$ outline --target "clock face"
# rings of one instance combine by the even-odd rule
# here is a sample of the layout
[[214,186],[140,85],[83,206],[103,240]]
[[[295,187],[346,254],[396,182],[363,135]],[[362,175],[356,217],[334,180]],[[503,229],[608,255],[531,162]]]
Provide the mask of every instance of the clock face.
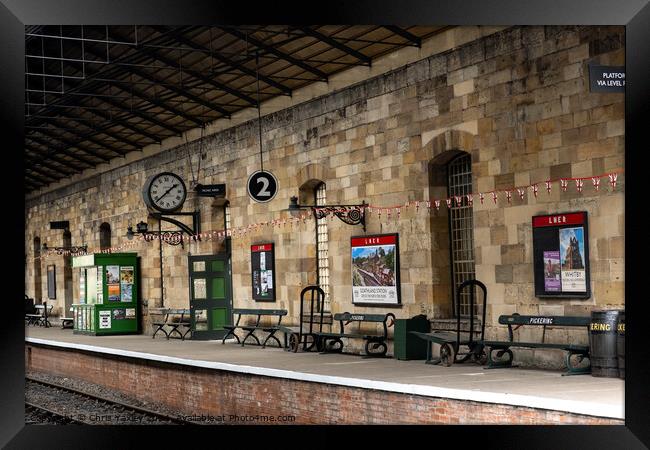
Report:
[[145,202],[150,206],[162,212],[171,212],[182,208],[184,202],[187,194],[186,187],[182,179],[177,175],[170,172],[164,172],[151,177],[145,186]]

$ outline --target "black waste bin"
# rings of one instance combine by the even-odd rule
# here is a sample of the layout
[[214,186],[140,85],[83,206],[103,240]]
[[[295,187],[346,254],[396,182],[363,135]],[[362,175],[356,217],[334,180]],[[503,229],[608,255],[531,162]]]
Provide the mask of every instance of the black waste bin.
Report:
[[410,331],[416,331],[426,333],[430,332],[431,328],[430,322],[425,315],[419,315],[409,319],[398,319],[395,321],[394,340],[394,358],[401,360],[422,360],[426,359],[428,342],[410,333]]
[[623,310],[619,315],[618,325],[617,330],[617,356],[618,362],[619,378],[625,379],[625,311]]
[[608,377],[617,378],[619,375],[617,353],[617,342],[618,338],[617,327],[620,310],[597,310],[592,312],[591,317],[589,340],[590,342],[590,355],[592,376],[599,377]]

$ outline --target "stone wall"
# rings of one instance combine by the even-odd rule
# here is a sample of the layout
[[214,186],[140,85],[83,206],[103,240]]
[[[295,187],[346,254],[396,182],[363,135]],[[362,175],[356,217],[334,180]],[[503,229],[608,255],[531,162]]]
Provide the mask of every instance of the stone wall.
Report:
[[[250,200],[245,187],[249,175],[259,168],[257,122],[251,121],[189,144],[190,166],[184,145],[30,200],[26,204],[26,293],[34,294],[33,240],[36,236],[51,246],[61,245],[61,231],[47,229],[49,220],[70,220],[73,245],[88,244],[91,249],[99,247],[99,225],[108,221],[113,231],[113,245],[124,243],[127,226],[146,219],[147,213],[141,198],[141,188],[147,176],[166,169],[189,179],[198,166],[202,151],[200,183],[226,183],[234,228],[289,217],[285,210],[302,185],[316,179],[326,183],[328,204],[366,202],[375,206],[397,205],[447,195],[436,180],[435,164],[455,150],[471,153],[474,193],[541,182],[537,199],[529,191],[522,201],[515,191],[511,203],[500,197],[497,206],[487,197],[485,203],[473,202],[476,277],[488,286],[488,335],[505,338],[505,330],[495,322],[504,313],[584,315],[596,307],[622,307],[624,303],[624,148],[624,95],[590,93],[588,64],[624,65],[624,27],[554,27],[532,26],[507,29],[263,118],[264,167],[278,177],[280,190],[272,202],[260,205]],[[399,232],[402,307],[392,310],[400,318],[425,313],[434,318],[450,316],[451,299],[447,221],[444,201],[440,211],[409,208],[390,218],[372,211],[367,218],[367,234]],[[544,300],[534,297],[531,217],[540,214],[586,210],[589,215],[589,242],[592,298],[586,300]],[[298,226],[266,227],[232,239],[234,307],[253,307],[251,296],[250,244],[272,241],[276,244],[277,307],[288,309],[291,317],[297,319],[300,289],[315,281],[315,223],[311,220]],[[363,234],[360,227],[346,225],[335,219],[328,222],[332,311],[377,312],[383,309],[351,305],[350,236]],[[222,245],[212,240],[180,247],[163,246],[165,306],[186,307],[188,303],[187,254],[212,254]],[[153,243],[134,248],[142,258],[142,294],[149,307],[161,305],[159,244]],[[548,196],[543,181],[564,177],[584,177],[619,170],[618,184],[614,191],[605,182],[597,193],[588,182],[581,194],[572,186],[564,193],[556,183]],[[184,210],[201,209],[203,230],[222,229],[224,210],[210,199],[190,196]],[[51,263],[63,268],[63,257],[53,257],[42,261],[43,296],[46,292],[46,266]],[[567,339],[566,330],[548,330],[546,340]],[[577,342],[586,342],[586,332],[570,335]],[[523,339],[537,331],[518,330]],[[157,229],[157,222],[149,221],[150,229]]]

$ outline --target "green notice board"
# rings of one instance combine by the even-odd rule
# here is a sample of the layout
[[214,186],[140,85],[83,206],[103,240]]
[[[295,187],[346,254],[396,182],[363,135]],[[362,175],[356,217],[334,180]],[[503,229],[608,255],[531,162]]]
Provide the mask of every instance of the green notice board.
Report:
[[79,334],[104,335],[123,334],[139,334],[141,329],[140,325],[139,272],[138,258],[136,253],[114,253],[85,255],[73,258],[73,270],[79,270],[79,295],[76,302],[72,307],[74,320],[74,333]]

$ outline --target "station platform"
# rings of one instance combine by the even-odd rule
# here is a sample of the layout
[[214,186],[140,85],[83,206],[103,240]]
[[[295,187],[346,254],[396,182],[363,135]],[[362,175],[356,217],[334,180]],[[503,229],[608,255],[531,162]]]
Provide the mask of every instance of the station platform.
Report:
[[104,336],[74,335],[71,329],[26,327],[26,369],[82,378],[147,399],[182,408],[189,414],[202,413],[294,413],[297,423],[380,423],[553,424],[624,424],[624,380],[594,377],[590,375],[563,376],[560,372],[517,368],[487,369],[474,363],[457,364],[447,367],[426,364],[422,361],[402,361],[390,358],[365,358],[347,354],[292,353],[273,347],[242,346],[218,341],[169,340],[142,335]]

